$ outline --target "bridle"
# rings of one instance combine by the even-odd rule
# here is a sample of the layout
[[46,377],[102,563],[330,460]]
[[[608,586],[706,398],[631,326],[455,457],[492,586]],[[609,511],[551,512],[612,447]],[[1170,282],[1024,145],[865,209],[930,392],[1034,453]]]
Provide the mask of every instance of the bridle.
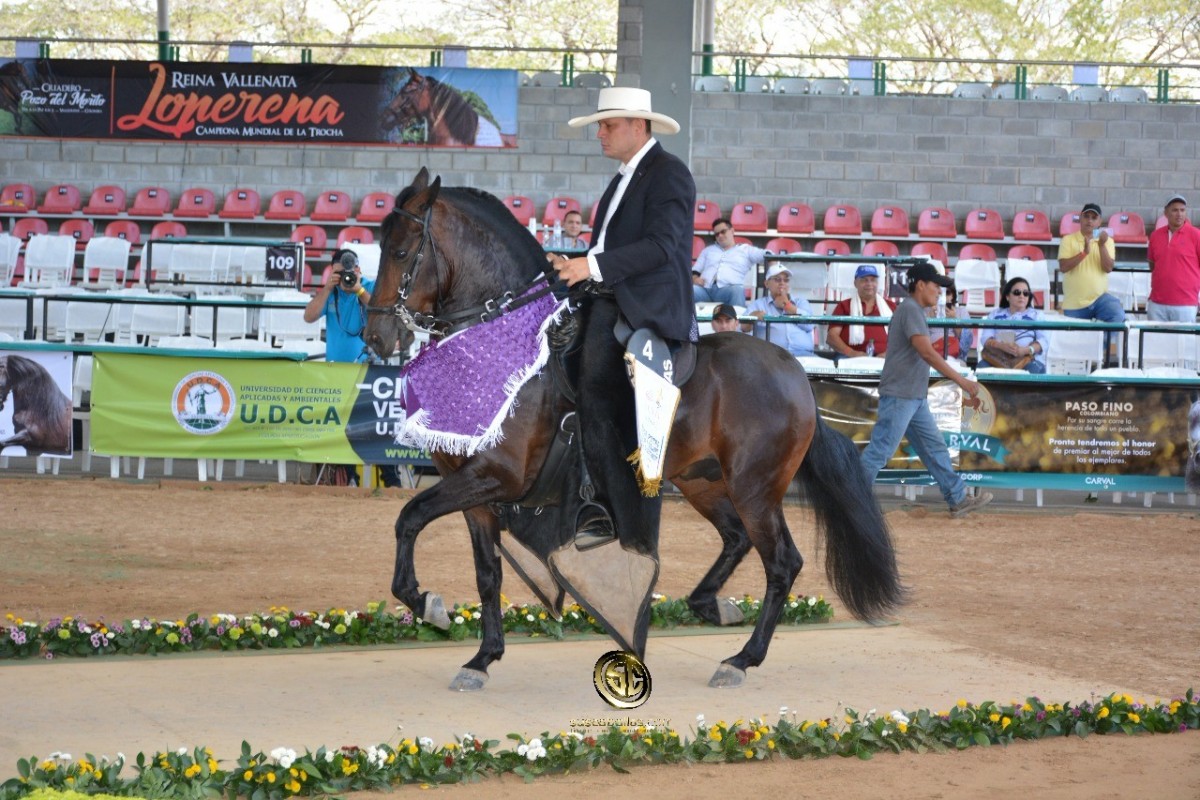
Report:
[[[413,311],[405,305],[428,244],[436,254],[437,246],[432,237],[430,224],[433,210],[432,202],[421,217],[402,208],[394,208],[393,212],[418,224],[421,228],[421,239],[400,279],[397,301],[393,306],[367,306],[368,313],[386,314],[397,317],[404,326],[413,332],[423,332],[436,339],[473,326],[491,321],[550,293],[553,289],[544,270],[518,291],[506,291],[477,306],[438,317],[436,313],[442,297],[440,281],[436,281],[437,291],[432,314]],[[536,292],[527,291],[544,280],[548,284]]]

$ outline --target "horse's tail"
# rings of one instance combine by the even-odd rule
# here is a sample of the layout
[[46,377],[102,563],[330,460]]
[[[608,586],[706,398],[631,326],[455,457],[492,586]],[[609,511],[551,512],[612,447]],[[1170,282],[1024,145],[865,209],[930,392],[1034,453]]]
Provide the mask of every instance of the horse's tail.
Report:
[[904,602],[905,590],[900,581],[892,541],[887,522],[860,465],[860,456],[854,443],[845,435],[831,428],[818,415],[813,440],[797,474],[815,514],[817,535],[826,541],[826,574],[829,582],[854,616],[866,620],[876,620]]

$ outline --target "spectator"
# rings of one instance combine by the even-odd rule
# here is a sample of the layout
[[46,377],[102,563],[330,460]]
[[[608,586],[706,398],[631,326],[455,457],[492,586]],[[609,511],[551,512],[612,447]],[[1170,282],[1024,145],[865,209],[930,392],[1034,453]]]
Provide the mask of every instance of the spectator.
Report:
[[[987,367],[1012,368],[1023,369],[1032,374],[1046,374],[1045,360],[1048,343],[1048,331],[1044,329],[983,328],[980,335],[979,365]],[[1025,278],[1013,277],[1004,285],[998,307],[989,313],[988,318],[995,320],[1017,320],[1036,321],[1042,319],[1041,313],[1036,309],[1032,291]]]
[[[778,262],[768,268],[766,275],[767,294],[747,305],[747,314],[760,320],[767,316],[798,315],[812,315],[811,307],[802,296],[789,294],[791,271]],[[814,351],[813,323],[779,322],[768,324],[760,321],[743,325],[743,330],[753,330],[754,334],[782,347],[795,356],[812,356]]]
[[738,322],[736,309],[731,305],[722,303],[714,308],[712,314],[712,320],[711,324],[714,332],[726,332],[739,331],[740,327]]
[[577,249],[586,250],[588,246],[588,241],[580,236],[583,229],[583,220],[580,212],[572,210],[567,212],[564,217],[562,227],[563,231],[562,236],[561,248],[565,250]]
[[938,273],[931,264],[925,263],[909,268],[907,288],[909,296],[898,305],[889,325],[889,350],[880,379],[878,416],[869,443],[862,454],[862,465],[868,481],[873,484],[879,472],[892,456],[905,436],[938,484],[953,516],[962,517],[990,502],[993,496],[985,490],[971,496],[962,480],[954,471],[943,436],[928,407],[929,365],[956,384],[973,399],[979,393],[979,384],[962,376],[937,353],[930,341],[925,309],[937,306],[941,287],[953,286],[952,279]]
[[[973,345],[975,328],[944,328],[939,326],[930,328],[930,339],[937,352],[947,358],[954,358],[965,361]],[[956,288],[952,286],[946,289],[945,318],[970,320],[970,314],[967,309],[958,305]],[[927,312],[927,318],[938,318],[938,308],[929,308]],[[947,340],[943,349],[942,341],[945,337]]]
[[[858,267],[854,277],[855,295],[839,302],[833,309],[832,316],[858,316],[877,317],[890,320],[894,308],[879,291],[879,271],[875,266],[863,264]],[[866,325],[833,323],[828,328],[827,342],[834,351],[845,357],[872,356],[883,356],[887,349],[887,333],[884,325]]]
[[1195,323],[1200,295],[1200,232],[1188,219],[1186,198],[1176,194],[1167,203],[1164,210],[1168,225],[1156,229],[1150,236],[1147,255],[1151,276],[1151,289],[1147,306],[1147,315],[1150,321]]
[[357,255],[349,249],[339,249],[332,254],[330,264],[326,271],[325,282],[304,309],[304,321],[312,323],[324,316],[326,320],[326,362],[363,362],[367,360],[367,351],[362,335],[367,320],[366,307],[375,282],[362,277]]
[[[1115,246],[1108,230],[1099,227],[1101,208],[1097,203],[1084,204],[1080,217],[1080,231],[1062,237],[1059,250],[1059,267],[1063,275],[1063,312],[1066,317],[1115,323],[1124,322],[1125,316],[1121,301],[1107,292],[1109,275],[1114,268]],[[1112,348],[1112,335],[1105,333],[1106,352]]]
[[727,218],[719,218],[712,223],[712,231],[717,241],[703,250],[692,267],[694,302],[711,301],[739,305],[745,301],[744,288],[747,274],[752,266],[764,264],[766,251],[747,244],[736,244],[734,228]]

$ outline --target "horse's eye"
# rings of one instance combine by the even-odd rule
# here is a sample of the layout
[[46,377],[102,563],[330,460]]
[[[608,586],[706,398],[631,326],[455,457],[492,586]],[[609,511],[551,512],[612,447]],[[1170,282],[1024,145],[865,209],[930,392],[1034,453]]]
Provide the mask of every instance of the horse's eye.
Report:
[[394,252],[394,258],[398,260],[404,260],[408,254],[408,250],[401,249]]

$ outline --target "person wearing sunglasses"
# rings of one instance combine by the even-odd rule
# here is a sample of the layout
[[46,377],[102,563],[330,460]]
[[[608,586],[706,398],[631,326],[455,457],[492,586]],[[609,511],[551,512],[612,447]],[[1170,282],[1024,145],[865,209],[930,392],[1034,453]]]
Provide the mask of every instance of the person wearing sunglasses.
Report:
[[[1003,327],[982,329],[980,333],[979,365],[984,367],[1019,368],[1033,374],[1043,374],[1047,371],[1045,361],[1048,342],[1048,331],[1044,329]],[[1035,306],[1035,300],[1029,285],[1025,279],[1016,277],[1007,281],[1003,287],[999,307],[989,313],[988,318],[995,320],[1017,320],[1036,321],[1042,319],[1041,313]]]
[[716,241],[702,251],[692,267],[694,302],[715,302],[744,307],[746,300],[744,289],[746,276],[752,267],[764,263],[766,251],[748,244],[738,244],[735,240],[735,232],[730,221],[723,217],[713,221],[712,230]]

